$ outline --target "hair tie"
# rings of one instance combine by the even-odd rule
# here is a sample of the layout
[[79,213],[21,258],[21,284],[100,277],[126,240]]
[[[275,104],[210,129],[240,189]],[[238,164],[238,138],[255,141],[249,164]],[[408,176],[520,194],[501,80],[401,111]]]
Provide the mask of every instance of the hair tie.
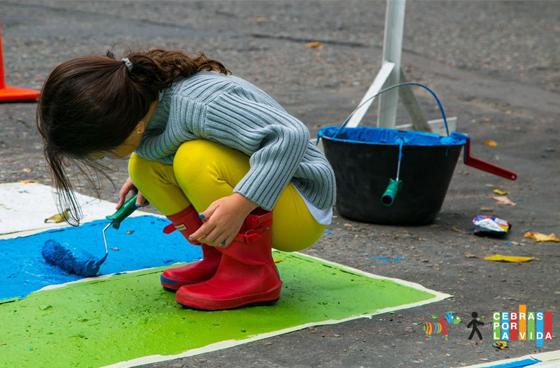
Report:
[[133,65],[131,61],[130,62],[129,58],[122,58],[121,60],[126,66],[129,72],[132,71]]

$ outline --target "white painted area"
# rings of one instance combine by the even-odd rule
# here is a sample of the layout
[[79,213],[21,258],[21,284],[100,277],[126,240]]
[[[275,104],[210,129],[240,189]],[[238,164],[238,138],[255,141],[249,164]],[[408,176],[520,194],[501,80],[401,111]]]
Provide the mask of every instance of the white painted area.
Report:
[[[55,203],[56,197],[54,188],[37,183],[20,183],[6,183],[0,184],[0,238],[4,238],[12,236],[21,236],[34,231],[69,226],[65,222],[59,223],[45,223],[46,218],[58,213]],[[84,216],[82,223],[104,218],[115,212],[115,203],[97,199],[92,197],[76,193],[76,197],[82,209]],[[146,212],[137,211],[132,216],[146,215]]]
[[[464,368],[490,368],[498,366],[503,364],[515,362],[525,360],[523,359],[533,358],[541,361],[541,363],[533,364],[528,367],[542,368],[546,367],[549,368],[556,367],[554,368],[560,367],[560,350],[556,350],[554,351],[546,352],[542,353],[532,354],[514,358],[501,360],[474,365],[463,367]],[[534,341],[526,341],[526,343],[534,343]]]

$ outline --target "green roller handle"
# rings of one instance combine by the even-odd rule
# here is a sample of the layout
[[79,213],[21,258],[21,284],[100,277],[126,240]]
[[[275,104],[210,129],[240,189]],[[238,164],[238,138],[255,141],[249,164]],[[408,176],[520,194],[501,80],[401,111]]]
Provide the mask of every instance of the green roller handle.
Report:
[[381,198],[382,203],[386,206],[391,206],[394,202],[402,184],[402,181],[397,179],[398,180],[390,179],[389,183],[386,189]]
[[126,201],[115,213],[106,217],[106,219],[111,221],[112,228],[119,229],[121,222],[134,212],[139,206],[136,205],[137,194],[134,194],[131,198]]

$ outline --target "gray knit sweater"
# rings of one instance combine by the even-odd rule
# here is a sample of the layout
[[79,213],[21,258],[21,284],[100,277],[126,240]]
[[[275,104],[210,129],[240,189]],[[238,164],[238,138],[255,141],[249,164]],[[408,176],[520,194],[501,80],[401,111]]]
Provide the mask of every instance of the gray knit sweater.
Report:
[[194,139],[205,139],[220,143],[238,150],[250,156],[250,169],[233,189],[255,202],[265,210],[272,210],[285,186],[291,181],[310,202],[320,209],[326,209],[335,205],[336,187],[334,171],[322,152],[309,139],[309,131],[301,121],[291,115],[268,94],[244,79],[231,75],[226,75],[215,72],[203,71],[189,77],[176,80],[171,86],[160,93],[160,101],[136,152],[141,157],[166,163],[172,163],[176,151],[182,142]]

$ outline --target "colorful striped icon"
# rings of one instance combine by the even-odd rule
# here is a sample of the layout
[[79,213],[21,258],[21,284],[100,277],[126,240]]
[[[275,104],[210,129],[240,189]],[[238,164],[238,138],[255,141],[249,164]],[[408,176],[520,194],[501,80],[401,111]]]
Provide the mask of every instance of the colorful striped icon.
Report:
[[447,339],[449,332],[449,326],[453,324],[459,324],[462,319],[453,312],[447,312],[438,318],[436,314],[431,317],[435,320],[436,318],[438,322],[434,321],[424,322],[422,326],[424,332],[427,336],[440,335],[444,336]]

